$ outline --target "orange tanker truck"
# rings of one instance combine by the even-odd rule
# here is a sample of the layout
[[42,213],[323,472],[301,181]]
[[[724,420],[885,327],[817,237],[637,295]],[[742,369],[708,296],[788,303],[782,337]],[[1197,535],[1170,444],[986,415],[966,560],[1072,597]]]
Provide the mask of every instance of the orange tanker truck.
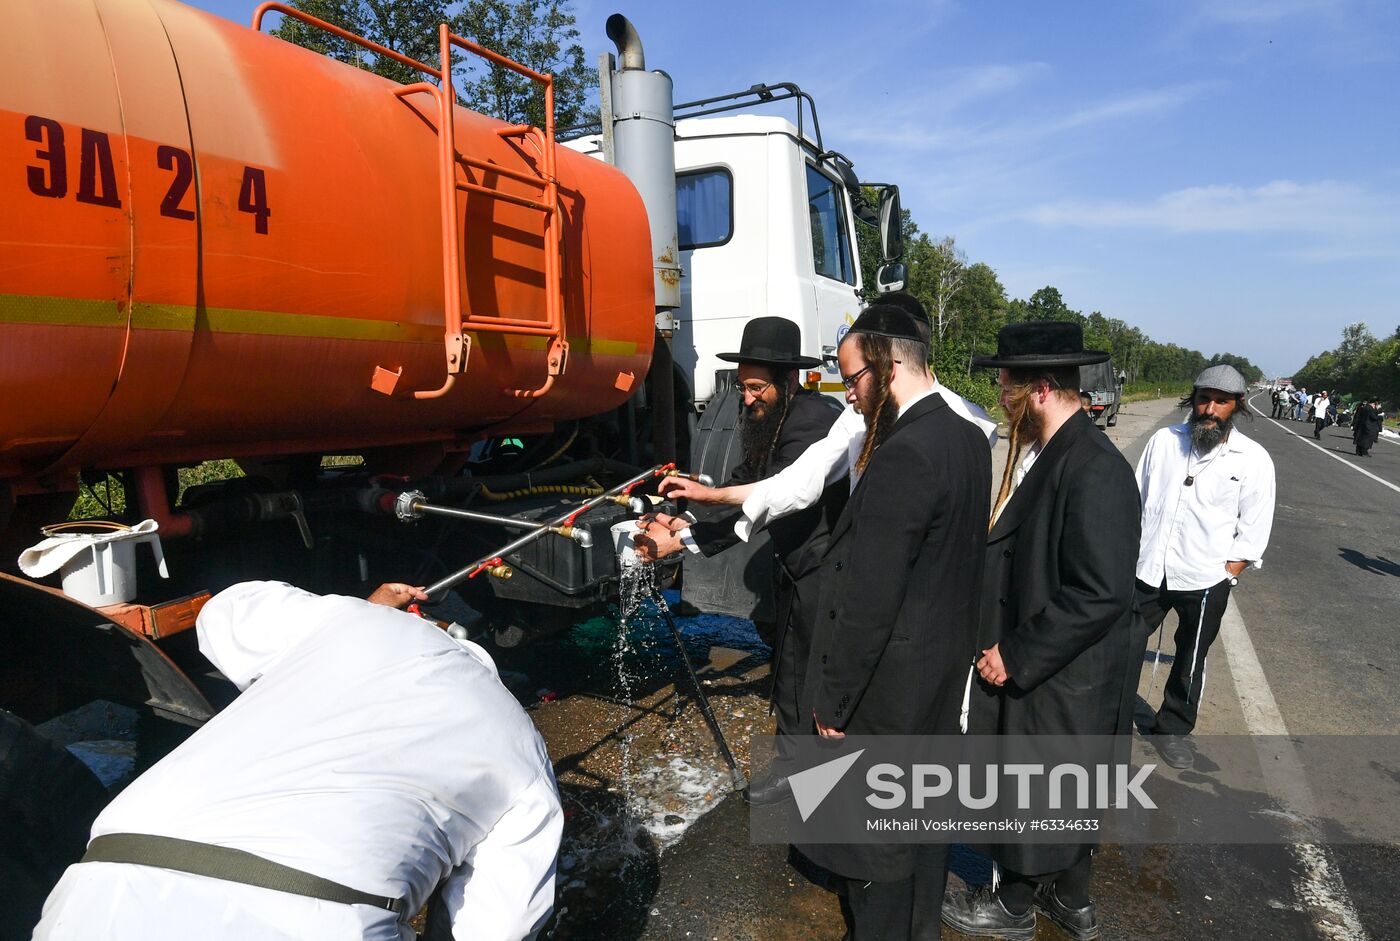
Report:
[[[440,60],[414,64],[423,80],[403,86],[169,0],[50,0],[8,6],[0,48],[0,519],[7,572],[44,525],[67,518],[79,480],[119,475],[130,518],[158,520],[176,579],[159,585],[159,601],[255,574],[338,587],[317,572],[416,566],[442,531],[391,540],[407,526],[373,512],[393,505],[385,480],[424,476],[450,488],[480,442],[549,436],[560,425],[618,409],[647,376],[655,336],[650,235],[644,204],[624,173],[556,144],[551,115],[543,129],[512,125],[457,107],[451,85],[451,55],[480,55],[540,82],[550,104],[551,81],[442,30]],[[0,668],[0,795],[6,847],[40,883],[67,858],[26,802],[65,799],[60,781],[23,778],[22,769],[62,769],[62,756],[30,728],[96,698],[192,725],[210,716],[209,692],[175,664],[194,602],[146,606],[121,625],[43,585],[0,574],[4,666]],[[248,476],[175,506],[174,471],[210,458],[236,458]],[[328,481],[319,466],[325,454],[363,455],[361,469]],[[296,551],[266,550],[257,541],[267,531]]]
[[[579,621],[607,603],[617,568],[607,529],[634,509],[624,496],[581,519],[558,515],[583,499],[602,501],[678,453],[718,478],[733,464],[736,405],[715,352],[733,348],[748,317],[776,313],[799,322],[808,351],[832,351],[859,307],[862,285],[855,249],[855,220],[881,226],[881,290],[900,284],[898,190],[882,186],[876,211],[845,158],[823,145],[812,99],[794,85],[765,86],[672,108],[669,77],[645,70],[639,39],[620,15],[608,21],[622,63],[607,62],[600,133],[556,143],[550,79],[440,28],[435,60],[419,63],[272,2],[258,7],[251,30],[170,0],[50,0],[10,5],[0,40],[0,645],[0,867],[13,889],[0,936],[19,935],[65,864],[81,851],[102,790],[60,746],[125,721],[138,726],[138,765],[157,758],[231,693],[196,652],[189,626],[207,593],[246,578],[288,579],[315,590],[364,593],[381,579],[439,582],[522,531],[551,534],[475,567],[457,591],[484,616],[477,627],[505,645]],[[516,126],[456,106],[452,57],[478,56],[541,84],[546,126]],[[298,17],[414,69],[422,80],[401,85],[265,34],[260,21],[268,12]],[[87,525],[91,561],[70,577],[23,578],[15,562],[28,546],[65,549],[65,524],[81,485],[115,521]],[[242,474],[182,485],[178,472],[211,459],[233,459]],[[797,124],[775,117],[710,115],[774,101],[797,104]],[[695,568],[692,581],[729,590],[751,579]],[[833,367],[804,376],[810,388],[839,389]],[[164,559],[131,550],[140,541],[164,548]],[[751,597],[714,603],[742,614]]]

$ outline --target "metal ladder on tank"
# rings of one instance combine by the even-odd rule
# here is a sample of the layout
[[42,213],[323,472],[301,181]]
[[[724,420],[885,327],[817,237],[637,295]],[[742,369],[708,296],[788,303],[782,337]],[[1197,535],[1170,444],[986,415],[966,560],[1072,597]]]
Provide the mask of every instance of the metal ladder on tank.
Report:
[[[510,390],[516,397],[530,399],[546,395],[567,366],[568,345],[564,327],[560,248],[561,228],[556,171],[553,79],[451,32],[446,22],[439,25],[440,66],[435,68],[280,2],[263,2],[255,11],[251,27],[260,32],[263,15],[273,11],[323,30],[438,80],[437,86],[427,81],[400,86],[391,92],[401,100],[420,93],[434,97],[438,111],[441,218],[443,246],[445,382],[437,389],[412,391],[414,399],[437,399],[452,389],[459,374],[465,372],[471,345],[467,331],[548,337],[547,376],[538,388]],[[544,221],[546,319],[542,321],[489,315],[462,315],[461,254],[458,214],[460,192],[473,192],[539,211]],[[496,130],[499,137],[533,140],[540,157],[536,173],[527,173],[480,160],[457,150],[455,143],[455,95],[452,82],[451,55],[455,46],[543,85],[545,128],[516,124]],[[457,176],[457,164],[517,181],[540,189],[539,199],[508,194]],[[393,395],[403,368],[393,371],[377,366],[370,386],[385,395]]]

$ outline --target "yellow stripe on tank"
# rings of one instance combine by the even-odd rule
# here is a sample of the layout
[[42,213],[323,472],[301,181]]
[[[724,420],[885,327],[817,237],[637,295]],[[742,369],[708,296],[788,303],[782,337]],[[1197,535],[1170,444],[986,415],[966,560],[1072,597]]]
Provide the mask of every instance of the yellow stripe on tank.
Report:
[[[196,328],[211,332],[324,339],[433,344],[441,343],[442,329],[436,326],[348,317],[208,307],[199,315],[193,306],[139,303],[132,307],[131,324],[135,329],[188,331]],[[119,328],[126,325],[126,318],[116,301],[0,294],[0,324]],[[568,337],[569,346],[574,352],[622,356],[637,355],[637,343],[596,337]],[[476,343],[488,345],[499,342],[515,350],[540,351],[547,349],[548,337],[494,334],[479,334]]]

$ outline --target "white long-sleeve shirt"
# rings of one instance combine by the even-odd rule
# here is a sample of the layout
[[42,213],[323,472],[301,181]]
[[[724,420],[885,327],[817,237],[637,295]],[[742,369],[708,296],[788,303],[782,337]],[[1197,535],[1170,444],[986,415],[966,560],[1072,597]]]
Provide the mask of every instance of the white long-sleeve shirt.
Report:
[[1224,442],[1203,456],[1193,449],[1187,423],[1158,430],[1150,439],[1136,470],[1143,510],[1140,549],[1136,577],[1153,588],[1165,582],[1171,590],[1194,590],[1217,584],[1228,576],[1223,567],[1230,561],[1246,561],[1260,568],[1271,530],[1275,499],[1275,477],[1273,463],[1266,450],[1234,428]]
[[[147,833],[234,847],[375,895],[404,898],[412,916],[441,882],[456,939],[520,939],[536,932],[551,910],[562,816],[548,754],[528,717],[503,685],[489,656],[474,644],[454,640],[414,615],[346,596],[316,596],[279,583],[244,583],[222,592],[206,605],[197,622],[201,650],[243,691],[237,700],[120,794],[94,823],[93,836],[119,832]],[[69,868],[47,902],[36,939],[182,939],[411,939],[414,933],[386,910],[334,903],[146,866],[87,862]]]
[[[853,490],[858,479],[853,471],[865,441],[866,428],[863,416],[848,405],[823,439],[811,445],[791,465],[774,475],[757,482],[742,506],[743,515],[735,524],[735,533],[745,541],[773,520],[808,507],[817,501],[826,487],[850,473],[850,485]],[[980,407],[939,383],[928,394],[938,393],[954,413],[976,425],[988,437],[989,445],[994,447],[997,437],[997,423]]]

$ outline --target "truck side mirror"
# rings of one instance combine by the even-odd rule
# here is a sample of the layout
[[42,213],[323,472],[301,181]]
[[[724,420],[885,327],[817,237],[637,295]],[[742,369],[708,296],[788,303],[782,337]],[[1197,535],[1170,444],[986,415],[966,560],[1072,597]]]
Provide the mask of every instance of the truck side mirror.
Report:
[[876,273],[876,288],[879,293],[887,293],[904,290],[908,279],[907,266],[899,261],[880,265]]
[[[881,188],[879,198],[879,228],[881,241],[882,261],[887,265],[898,261],[903,255],[902,215],[898,187],[894,185],[887,185]],[[885,289],[881,283],[880,290],[896,290],[893,288]],[[907,275],[899,280],[904,281]]]

